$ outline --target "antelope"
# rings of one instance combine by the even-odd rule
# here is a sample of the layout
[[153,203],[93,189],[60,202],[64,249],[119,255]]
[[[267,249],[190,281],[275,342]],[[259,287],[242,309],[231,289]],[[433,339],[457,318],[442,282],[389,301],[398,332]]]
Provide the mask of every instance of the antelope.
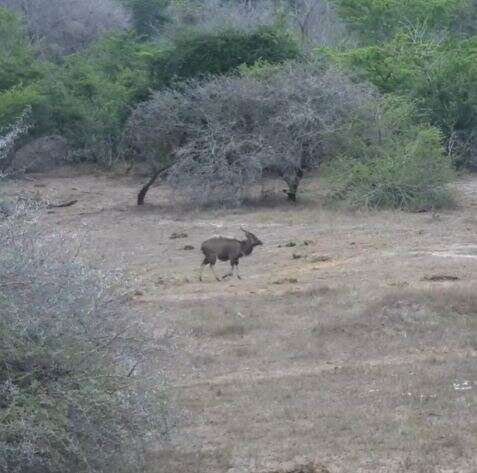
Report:
[[238,268],[239,260],[242,256],[247,256],[251,254],[255,246],[264,244],[255,235],[242,228],[241,229],[246,235],[246,240],[241,240],[219,236],[211,238],[203,242],[201,246],[201,250],[205,257],[201,265],[199,280],[202,281],[202,274],[205,266],[208,264],[217,281],[221,281],[215,272],[214,266],[217,260],[224,261],[230,261],[231,267],[231,271],[221,278],[233,277],[234,270],[236,270],[238,279],[241,279]]

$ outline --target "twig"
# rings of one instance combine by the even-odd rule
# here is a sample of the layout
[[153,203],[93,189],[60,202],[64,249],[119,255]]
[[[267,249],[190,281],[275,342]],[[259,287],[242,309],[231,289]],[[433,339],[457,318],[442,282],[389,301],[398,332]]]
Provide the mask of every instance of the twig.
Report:
[[5,287],[19,285],[28,285],[29,283],[30,282],[22,281],[11,281],[13,282],[1,283],[0,282],[0,287]]
[[77,200],[73,200],[65,202],[58,204],[48,204],[47,207],[48,209],[55,208],[62,208],[71,206],[77,203],[79,201]]
[[133,374],[136,368],[139,364],[139,361],[137,361],[131,369],[128,374],[127,377],[131,377]]

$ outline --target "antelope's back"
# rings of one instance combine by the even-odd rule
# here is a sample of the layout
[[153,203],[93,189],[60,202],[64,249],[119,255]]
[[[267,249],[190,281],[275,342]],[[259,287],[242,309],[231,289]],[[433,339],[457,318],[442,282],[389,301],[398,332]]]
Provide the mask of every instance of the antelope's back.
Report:
[[227,257],[231,251],[233,252],[240,251],[240,242],[237,240],[232,238],[217,236],[219,237],[213,237],[203,242],[201,246],[201,250],[204,254],[206,256],[214,254],[221,259]]

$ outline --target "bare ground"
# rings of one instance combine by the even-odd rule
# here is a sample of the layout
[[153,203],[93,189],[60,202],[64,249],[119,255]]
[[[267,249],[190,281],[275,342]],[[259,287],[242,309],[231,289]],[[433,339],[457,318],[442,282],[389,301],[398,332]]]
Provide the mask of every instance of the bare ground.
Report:
[[[150,452],[149,472],[211,473],[276,471],[285,465],[315,460],[333,473],[388,472],[477,473],[477,178],[465,178],[458,183],[459,208],[453,211],[416,214],[389,211],[348,213],[323,209],[319,204],[319,190],[312,179],[306,183],[307,202],[294,206],[286,204],[252,205],[245,209],[200,211],[170,204],[170,194],[156,187],[148,197],[150,203],[142,208],[134,206],[137,180],[99,176],[53,177],[36,176],[33,180],[10,183],[4,191],[13,197],[22,192],[35,192],[50,200],[78,199],[76,206],[50,211],[43,223],[53,232],[61,231],[75,236],[80,256],[110,269],[125,269],[137,278],[137,293],[132,303],[155,319],[158,343],[170,347],[163,363],[170,379],[170,393],[178,412],[176,433],[168,447]],[[266,244],[240,263],[243,279],[217,283],[207,271],[205,283],[197,282],[201,241],[215,234],[239,236],[241,224],[257,234]],[[186,238],[169,238],[174,233],[186,233]],[[217,268],[225,274],[226,265]]]

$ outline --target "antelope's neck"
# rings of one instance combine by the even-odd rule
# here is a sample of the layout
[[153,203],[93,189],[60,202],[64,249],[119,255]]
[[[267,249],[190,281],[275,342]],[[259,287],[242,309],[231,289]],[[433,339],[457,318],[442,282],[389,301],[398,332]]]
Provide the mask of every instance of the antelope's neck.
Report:
[[241,241],[241,247],[242,253],[246,256],[250,255],[251,254],[253,249],[253,244],[248,240],[244,240],[246,241]]

